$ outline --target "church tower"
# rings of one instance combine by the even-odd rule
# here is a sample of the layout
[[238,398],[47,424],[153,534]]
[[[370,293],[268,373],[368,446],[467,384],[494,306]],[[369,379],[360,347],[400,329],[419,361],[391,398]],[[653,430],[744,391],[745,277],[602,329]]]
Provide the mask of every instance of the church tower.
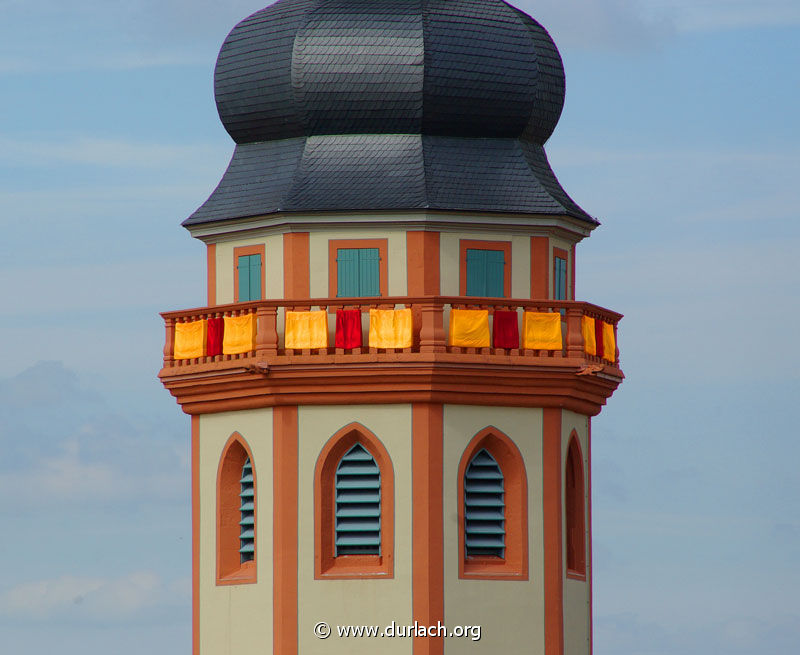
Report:
[[[576,245],[599,224],[560,187],[542,148],[556,126],[565,97],[563,61],[544,27],[502,0],[281,0],[243,20],[228,34],[217,60],[214,84],[220,119],[236,144],[232,161],[215,191],[183,225],[207,246],[208,306],[164,313],[166,338],[160,379],[191,419],[194,655],[287,655],[379,653],[588,655],[591,651],[591,421],[622,380],[616,343],[618,313],[575,299]],[[363,636],[343,636],[350,629],[368,628]]]

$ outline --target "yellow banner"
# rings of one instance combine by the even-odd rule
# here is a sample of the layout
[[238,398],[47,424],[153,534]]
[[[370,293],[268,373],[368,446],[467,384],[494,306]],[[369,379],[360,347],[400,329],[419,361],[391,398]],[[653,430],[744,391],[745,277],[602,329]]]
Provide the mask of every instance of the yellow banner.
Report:
[[256,326],[256,315],[253,313],[232,317],[228,316],[224,317],[224,329],[222,350],[224,354],[238,354],[250,352],[255,350]]
[[562,350],[562,341],[561,314],[554,312],[525,312],[523,320],[523,348],[538,350]]
[[584,352],[590,355],[596,355],[595,320],[594,318],[583,316],[581,322],[581,329],[584,342]]
[[490,336],[487,310],[468,310],[452,309],[450,313],[449,336],[450,346],[483,348],[490,346]]
[[286,311],[285,332],[285,348],[290,349],[319,349],[328,347],[328,336],[327,313],[324,309],[316,311],[304,311],[300,312]]
[[616,359],[616,340],[613,325],[603,321],[602,327],[603,343],[603,348],[604,358],[610,362],[614,363]]
[[196,321],[175,323],[174,354],[173,352],[174,359],[189,359],[201,357],[205,355],[207,329],[207,324],[206,320],[198,320]]
[[390,310],[370,309],[370,322],[368,342],[370,347],[383,349],[392,348],[397,349],[408,348],[412,346],[412,313],[410,308],[396,310]]

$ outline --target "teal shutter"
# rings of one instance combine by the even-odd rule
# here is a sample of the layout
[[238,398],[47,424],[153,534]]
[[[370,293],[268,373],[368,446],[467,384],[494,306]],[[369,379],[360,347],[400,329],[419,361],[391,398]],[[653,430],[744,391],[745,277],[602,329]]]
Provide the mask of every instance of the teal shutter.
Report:
[[483,448],[471,460],[465,474],[464,486],[465,556],[495,556],[503,558],[505,549],[504,542],[505,533],[504,522],[504,482],[501,470],[495,459]]
[[380,268],[379,248],[364,248],[358,250],[359,256],[359,296],[380,296],[379,274]]
[[240,562],[243,563],[254,559],[254,530],[255,526],[254,515],[254,484],[251,463],[247,457],[242,470],[242,476],[240,480],[240,486],[241,490],[240,495]]
[[357,297],[359,294],[358,282],[359,274],[359,266],[358,249],[338,249],[337,254],[337,297]]
[[504,252],[500,250],[467,249],[466,254],[467,279],[466,290],[466,295],[471,296],[498,297],[504,297],[504,279],[505,269]]
[[467,249],[466,256],[467,276],[466,295],[471,296],[486,296],[486,251],[474,249]]
[[380,485],[380,471],[374,459],[361,444],[355,444],[342,458],[337,468],[335,487],[335,537],[336,555],[361,554],[380,554],[380,516],[381,508]]
[[249,300],[260,300],[262,297],[261,282],[261,268],[262,264],[260,255],[250,255],[250,282],[249,280],[250,295]]
[[380,296],[380,257],[378,248],[360,248],[358,249],[337,249],[337,297],[353,297]]
[[568,262],[563,258],[559,257],[555,257],[554,299],[559,300],[566,300],[567,272],[566,266]]
[[237,265],[238,283],[238,301],[246,301],[250,299],[250,286],[249,255],[239,256]]
[[504,297],[504,269],[505,265],[504,258],[504,252],[501,250],[487,250],[486,253],[486,296],[491,297]]
[[261,268],[262,264],[260,255],[244,255],[238,257],[237,265],[239,294],[238,299],[241,302],[253,300],[260,300],[262,296],[261,291]]

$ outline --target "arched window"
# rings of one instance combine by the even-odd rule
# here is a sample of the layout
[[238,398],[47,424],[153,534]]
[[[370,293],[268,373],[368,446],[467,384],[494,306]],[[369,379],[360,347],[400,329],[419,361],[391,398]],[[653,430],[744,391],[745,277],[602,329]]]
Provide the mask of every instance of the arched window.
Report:
[[239,550],[241,563],[253,561],[255,553],[255,518],[254,505],[255,501],[252,468],[249,456],[243,465],[240,483],[240,546]]
[[567,454],[565,472],[565,531],[567,574],[586,576],[586,547],[585,512],[584,469],[583,460],[577,436],[573,431],[570,441]]
[[472,459],[466,471],[464,483],[465,504],[465,551],[467,557],[483,556],[505,557],[505,512],[503,475],[494,457],[485,449],[481,449]]
[[485,578],[523,580],[528,579],[527,482],[524,463],[518,449],[508,436],[493,427],[487,427],[472,439],[462,455],[458,473],[459,520],[459,578]]
[[256,565],[257,553],[256,532],[257,514],[256,479],[252,455],[247,444],[240,434],[234,433],[229,439],[223,450],[218,470],[217,483],[217,585],[251,583],[256,581]]
[[361,578],[393,576],[393,519],[394,498],[392,465],[386,450],[374,434],[358,423],[353,423],[338,431],[324,446],[318,458],[315,473],[315,578]]
[[374,459],[360,443],[356,443],[341,459],[337,468],[335,487],[335,544],[336,556],[368,554],[379,555],[381,543],[380,518],[381,499],[380,486],[380,471]]

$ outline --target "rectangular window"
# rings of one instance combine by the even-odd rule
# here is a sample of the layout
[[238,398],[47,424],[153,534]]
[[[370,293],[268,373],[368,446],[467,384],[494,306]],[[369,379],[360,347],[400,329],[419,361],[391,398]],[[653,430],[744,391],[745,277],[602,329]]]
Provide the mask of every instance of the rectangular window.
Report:
[[378,248],[338,248],[337,253],[337,297],[353,297],[380,296],[380,256]]
[[460,279],[459,288],[461,296],[496,297],[510,297],[511,249],[511,242],[469,240],[460,239]]
[[237,264],[239,283],[239,301],[245,301],[261,299],[261,286],[260,282],[261,274],[261,259],[259,255],[244,255],[238,257],[238,266]]
[[265,247],[261,246],[246,246],[234,248],[234,264],[235,268],[234,287],[234,302],[243,302],[259,300],[263,299],[264,275],[264,259]]
[[388,295],[388,239],[330,239],[329,243],[329,277],[329,297],[376,297]]
[[567,252],[560,249],[554,249],[553,272],[553,298],[556,300],[567,300]]
[[505,264],[503,251],[491,250],[467,249],[466,253],[467,273],[467,281],[466,296],[504,297],[504,270]]

